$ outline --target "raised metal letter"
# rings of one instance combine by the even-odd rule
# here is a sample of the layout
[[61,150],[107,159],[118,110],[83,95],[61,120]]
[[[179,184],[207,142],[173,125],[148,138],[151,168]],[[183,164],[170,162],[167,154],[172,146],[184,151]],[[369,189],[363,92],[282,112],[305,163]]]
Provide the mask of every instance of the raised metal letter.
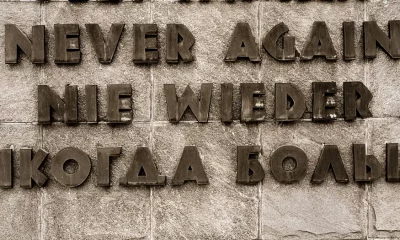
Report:
[[[68,147],[59,151],[55,156],[51,163],[51,169],[52,173],[57,181],[66,186],[71,187],[75,187],[80,185],[86,180],[90,173],[91,167],[91,162],[89,157],[86,153],[81,150],[77,148],[72,147]],[[79,166],[77,170],[73,173],[68,173],[64,171],[64,164],[69,160],[74,160]]]
[[132,103],[131,101],[132,89],[130,84],[107,84],[108,98],[108,108],[107,115],[109,123],[129,123],[132,119]]
[[337,92],[336,82],[312,82],[313,90],[313,114],[312,121],[328,121],[335,120],[337,115],[336,114],[336,99],[335,95]]
[[297,89],[288,83],[275,83],[275,121],[294,121],[301,118],[304,113],[306,106],[303,94]]
[[[266,35],[263,41],[263,47],[271,56],[277,60],[282,61],[294,61],[296,56],[295,55],[296,50],[295,49],[295,37],[289,36],[282,36],[289,31],[289,28],[282,22],[273,27]],[[283,38],[282,39],[282,43],[277,44],[279,39]]]
[[77,108],[78,100],[78,93],[77,86],[71,86],[67,85],[65,88],[65,93],[64,100],[59,97],[49,86],[45,85],[38,85],[38,122],[42,124],[51,124],[51,109],[55,110],[58,115],[63,117],[65,123],[78,123],[78,112]]
[[364,54],[365,58],[375,58],[377,50],[377,44],[392,58],[400,58],[400,20],[389,21],[389,32],[390,38],[379,27],[375,21],[369,21],[363,22],[364,40]]
[[321,21],[316,21],[313,25],[311,35],[302,53],[301,58],[303,60],[312,60],[316,56],[324,56],[328,60],[337,60],[337,55],[330,36],[329,31],[327,27],[325,22]]
[[100,63],[111,63],[119,41],[121,35],[125,24],[112,24],[110,30],[108,34],[107,39],[105,39],[100,27],[98,24],[85,24],[87,32],[89,36],[91,42],[96,52],[96,54]]
[[[308,159],[304,151],[297,147],[293,146],[283,146],[279,148],[272,154],[270,164],[272,174],[276,179],[278,181],[284,183],[290,183],[297,182],[304,178],[307,172],[308,164]],[[288,159],[295,161],[295,167],[291,170],[286,170],[283,165],[285,160],[290,160]]]
[[18,49],[21,49],[28,56],[32,63],[39,64],[45,62],[45,52],[44,48],[45,42],[45,25],[37,25],[32,27],[32,41],[20,30],[13,24],[5,24],[5,64],[14,64],[18,63]]
[[264,120],[265,113],[264,94],[265,96],[264,83],[240,83],[241,91],[242,106],[241,111],[241,122],[258,122]]
[[375,156],[371,155],[366,155],[366,151],[365,144],[353,144],[353,150],[354,172],[354,177],[356,182],[371,182],[375,180],[381,176],[381,166]]
[[80,62],[81,56],[79,38],[80,33],[78,24],[54,24],[55,44],[55,64],[75,64]]
[[121,147],[107,147],[103,148],[97,148],[97,178],[97,186],[107,187],[110,186],[110,157],[118,157],[121,153]]
[[134,24],[133,27],[134,40],[134,44],[133,63],[157,63],[159,55],[157,39],[158,33],[158,29],[156,24]]
[[225,61],[229,62],[233,62],[237,60],[237,58],[247,58],[253,62],[257,62],[261,61],[258,49],[254,36],[248,23],[237,23],[234,32],[232,39],[225,57]]
[[96,123],[98,122],[97,105],[97,86],[95,85],[86,85],[85,88],[86,108],[87,122],[90,123]]
[[12,150],[10,149],[0,149],[0,188],[12,188],[13,186],[13,178],[12,159]]
[[231,83],[224,83],[222,84],[221,85],[221,121],[224,122],[228,122],[226,123],[232,122],[232,111],[233,105],[232,107],[233,97],[233,84]]
[[355,120],[358,115],[364,118],[372,117],[372,114],[369,109],[368,106],[373,97],[371,93],[365,85],[361,82],[344,82],[344,114],[345,120]]
[[46,158],[48,154],[47,152],[41,149],[38,150],[33,159],[32,158],[32,149],[20,149],[20,184],[21,188],[32,188],[32,180],[34,180],[37,185],[41,187],[45,184],[48,179],[48,177],[39,170],[40,167]]
[[172,185],[183,185],[185,181],[196,181],[198,185],[209,184],[208,178],[203,167],[202,162],[197,149],[195,146],[185,146],[183,153],[178,166],[176,170],[175,174],[172,180]]
[[386,146],[386,181],[391,182],[399,182],[400,180],[400,174],[398,160],[398,144],[396,143],[387,143]]
[[316,167],[313,174],[311,182],[316,183],[322,183],[326,179],[329,169],[332,168],[336,181],[340,183],[348,183],[349,179],[346,171],[339,151],[337,145],[324,145],[319,159]]
[[120,185],[129,186],[149,186],[166,185],[166,176],[158,175],[158,171],[152,157],[150,150],[146,147],[138,147],[136,151],[130,166],[127,173],[125,177],[121,178]]
[[169,120],[171,122],[178,122],[185,112],[188,107],[192,110],[198,122],[208,122],[208,118],[211,101],[212,87],[212,83],[202,83],[201,86],[200,101],[188,84],[181,97],[177,99],[175,84],[164,84],[164,90],[166,97],[167,105]]
[[193,57],[190,51],[190,49],[193,45],[195,43],[195,39],[191,32],[189,31],[185,25],[181,24],[167,24],[166,48],[166,63],[179,63],[179,55],[184,62],[189,62],[193,61]]
[[343,56],[344,60],[353,60],[356,58],[355,47],[355,32],[354,34],[355,28],[355,24],[352,20],[352,22],[343,22]]
[[264,179],[265,173],[258,159],[261,152],[261,146],[237,146],[237,183],[241,184],[252,185],[256,184]]

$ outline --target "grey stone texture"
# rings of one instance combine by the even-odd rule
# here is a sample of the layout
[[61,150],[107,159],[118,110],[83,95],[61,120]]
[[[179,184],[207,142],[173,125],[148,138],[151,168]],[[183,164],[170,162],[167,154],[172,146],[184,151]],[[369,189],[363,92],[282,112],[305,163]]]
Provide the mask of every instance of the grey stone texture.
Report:
[[[154,156],[160,171],[170,179],[173,177],[184,147],[194,145],[198,148],[204,167],[209,179],[210,184],[205,186],[197,186],[193,183],[182,186],[169,186],[154,189],[152,197],[153,207],[152,225],[154,225],[154,239],[172,239],[176,237],[180,239],[257,239],[258,212],[259,202],[257,186],[240,186],[235,183],[236,175],[236,163],[235,158],[237,145],[259,145],[258,132],[257,126],[244,126],[240,124],[234,124],[222,127],[220,123],[212,123],[205,125],[186,123],[172,125],[168,123],[154,126]],[[174,147],[170,148],[173,142]]]
[[0,215],[2,219],[0,226],[0,239],[40,239],[41,231],[41,220],[40,222],[41,214],[40,208],[41,202],[41,191],[39,188],[29,189],[23,189],[19,187],[19,160],[19,150],[22,148],[31,148],[36,149],[40,148],[42,144],[40,127],[38,125],[21,123],[12,123],[7,124],[0,124],[0,144],[1,148],[9,148],[13,150],[14,162],[13,173],[14,187],[10,189],[0,189],[0,202],[1,206]]
[[364,143],[366,139],[366,122],[360,121],[348,123],[342,121],[331,124],[315,124],[311,122],[304,122],[291,125],[267,123],[261,125],[261,140],[263,149],[265,172],[270,173],[270,157],[275,150],[282,146],[289,145],[297,146],[305,152],[309,160],[307,175],[301,182],[292,184],[284,184],[277,182],[271,174],[266,175],[261,190],[261,196],[262,238],[267,239],[360,239],[366,235],[365,225],[367,212],[366,201],[367,194],[365,185],[359,185],[351,179],[349,184],[336,183],[332,172],[323,184],[314,184],[310,182],[324,144],[337,144],[348,175],[353,177],[352,143]]
[[[20,65],[8,65],[4,64],[4,49],[0,53],[0,57],[2,60],[0,68],[2,75],[0,82],[3,88],[0,106],[0,110],[2,114],[0,118],[0,122],[32,122],[36,121],[37,103],[37,92],[36,87],[39,83],[41,68],[40,66],[31,64],[25,55],[21,55]],[[16,24],[21,30],[30,35],[33,25],[39,25],[41,21],[40,14],[40,5],[33,2],[1,2],[0,5],[3,10],[0,13],[0,20],[2,24]],[[0,41],[4,46],[4,25],[0,29]],[[20,10],[24,8],[24,12]]]
[[[400,204],[398,200],[399,188],[398,183],[386,183],[384,175],[374,183],[361,184],[354,182],[352,143],[366,143],[368,154],[375,155],[385,171],[385,143],[400,143],[400,107],[399,62],[390,58],[380,49],[376,59],[363,60],[362,21],[375,20],[384,31],[388,33],[388,20],[399,20],[400,3],[394,0],[300,1],[236,1],[232,3],[221,0],[180,2],[176,0],[157,0],[138,2],[124,0],[118,3],[109,3],[92,0],[75,4],[64,0],[44,2],[29,0],[25,1],[0,1],[0,22],[15,24],[30,37],[32,25],[45,25],[47,57],[44,65],[33,65],[23,53],[17,65],[5,65],[4,51],[0,51],[0,64],[2,91],[0,97],[0,147],[13,149],[14,188],[0,190],[0,239],[214,239],[400,239]],[[309,36],[314,21],[325,21],[339,59],[331,63],[320,57],[306,63],[299,60],[289,63],[277,62],[268,55],[262,46],[262,39],[274,25],[283,22],[290,28],[289,35],[296,37],[296,49],[301,53]],[[47,84],[62,97],[67,84],[79,86],[79,124],[69,125],[60,122],[60,116],[55,116],[56,123],[47,126],[37,125],[37,84]],[[189,110],[178,124],[169,123],[163,85],[174,83],[180,96],[188,83],[197,95],[202,83],[213,83],[209,123],[199,124]],[[88,178],[80,187],[68,188],[56,181],[51,171],[51,162],[57,152],[66,147],[76,147],[87,153],[91,159],[92,169]],[[304,150],[309,160],[307,175],[300,182],[292,184],[279,183],[270,172],[270,158],[274,151],[283,145],[294,145]],[[167,175],[167,185],[158,187],[124,187],[119,185],[119,179],[125,175],[138,145],[149,147],[160,175]],[[288,124],[274,123],[274,84],[279,82],[291,83],[305,94],[307,110],[302,120]],[[82,60],[78,65],[55,65],[54,60],[54,24],[79,23]],[[158,24],[160,63],[151,65],[137,65],[132,62],[133,50],[132,27],[140,22]],[[43,188],[22,189],[19,185],[20,174],[19,149],[27,147],[49,151],[49,155],[42,169],[50,179]],[[196,61],[190,63],[166,64],[166,26],[171,23],[184,23],[196,38],[192,51]],[[349,122],[343,121],[343,82],[362,81],[374,95],[370,107],[373,117]],[[237,22],[249,22],[263,62],[255,64],[245,60],[225,64],[224,58]],[[126,23],[112,64],[100,64],[85,29],[85,23],[98,23],[106,35],[112,23]],[[312,112],[312,82],[324,82],[335,81],[338,87],[337,102],[338,120],[331,123],[314,123],[310,120]],[[240,83],[265,83],[266,99],[266,121],[258,124],[240,123]],[[265,180],[257,185],[249,186],[236,184],[237,165],[235,148],[240,145],[258,145],[263,148],[259,160],[265,171]],[[130,124],[112,125],[107,123],[107,84],[127,83],[132,85],[133,120]],[[350,180],[348,184],[336,183],[332,172],[323,184],[311,184],[311,178],[324,144],[337,144]],[[196,145],[210,184],[202,186],[190,181],[182,186],[172,186],[171,182],[185,146]],[[111,160],[111,187],[97,187],[97,147],[122,147],[122,155]],[[220,122],[220,83],[234,83],[234,122],[226,125]],[[342,21],[356,21],[356,60],[347,62],[343,60]],[[84,87],[87,83],[98,85],[99,124],[86,124]],[[0,30],[0,45],[4,47],[4,25]]]
[[[373,237],[400,238],[399,227],[399,218],[396,213],[399,209],[399,205],[394,198],[398,193],[398,186],[394,183],[387,183],[383,177],[371,185],[368,197],[369,209],[369,231]],[[368,150],[370,154],[374,154],[383,165],[386,159],[386,150],[385,143],[397,143],[399,140],[399,136],[396,132],[399,124],[399,119],[377,119],[369,122]]]
[[[43,239],[137,239],[144,238],[150,235],[150,190],[145,188],[126,188],[119,186],[119,178],[124,176],[130,164],[130,160],[137,146],[145,146],[149,145],[150,126],[143,124],[132,126],[111,127],[105,124],[96,126],[82,125],[73,128],[61,125],[54,125],[43,129],[43,145],[50,153],[50,159],[60,150],[66,147],[76,147],[86,152],[92,160],[92,172],[84,184],[76,188],[69,188],[61,185],[48,173],[51,178],[47,187],[42,189],[41,203],[42,211],[41,219]],[[98,187],[96,178],[97,156],[96,147],[122,147],[123,151],[120,157],[111,160],[111,188]]]
[[[399,89],[399,84],[396,80],[399,73],[398,67],[400,66],[398,61],[393,61],[385,55],[387,55],[382,51],[378,51],[377,58],[372,60],[367,61],[366,68],[366,72],[367,86],[374,96],[374,97],[371,103],[372,112],[375,117],[395,117],[400,115],[399,109],[388,103],[393,103],[399,101],[400,99],[396,89]],[[366,5],[366,20],[371,21],[377,21],[378,25],[386,32],[388,32],[388,20],[398,20],[398,16],[393,15],[400,6],[399,2],[393,1],[388,2],[384,1],[373,1]]]

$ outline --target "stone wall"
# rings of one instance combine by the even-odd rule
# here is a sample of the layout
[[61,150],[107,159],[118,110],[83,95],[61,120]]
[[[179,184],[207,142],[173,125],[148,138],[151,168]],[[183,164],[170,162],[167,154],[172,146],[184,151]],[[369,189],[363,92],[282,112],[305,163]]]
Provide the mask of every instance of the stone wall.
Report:
[[[360,184],[353,181],[352,143],[366,143],[368,153],[376,156],[384,168],[386,142],[400,143],[400,93],[400,63],[379,50],[377,59],[363,60],[362,21],[375,20],[387,33],[389,20],[399,19],[400,3],[394,0],[300,1],[239,1],[181,2],[169,0],[156,0],[139,2],[125,1],[117,3],[96,2],[72,3],[65,1],[0,1],[0,22],[15,24],[30,36],[32,25],[46,25],[47,63],[34,66],[24,54],[17,65],[4,65],[4,51],[0,51],[1,92],[0,99],[0,147],[14,149],[14,188],[0,190],[0,239],[267,239],[371,239],[400,238],[400,184],[386,182],[384,176],[372,184]],[[280,63],[270,57],[261,47],[260,41],[272,27],[282,21],[290,28],[290,34],[296,37],[296,48],[302,51],[314,21],[326,21],[339,58],[337,62],[327,62],[323,57],[307,62]],[[245,124],[235,120],[231,125],[220,122],[220,83],[234,83],[234,117],[238,120],[240,112],[239,84],[246,82],[263,82],[266,87],[266,121],[258,124]],[[81,124],[70,126],[59,122],[48,125],[37,124],[37,88],[38,84],[48,84],[62,97],[65,84],[78,85]],[[175,83],[180,95],[188,83],[197,94],[201,83],[214,83],[209,123],[200,125],[189,112],[179,124],[169,123],[163,84]],[[90,155],[92,162],[92,173],[82,186],[75,188],[64,187],[55,180],[50,171],[50,161],[60,149],[69,146],[78,147]],[[304,150],[309,158],[309,168],[306,177],[298,183],[287,185],[277,182],[270,173],[269,158],[276,149],[284,145],[295,145]],[[167,176],[167,185],[163,187],[123,187],[118,185],[119,178],[125,175],[137,146],[149,146],[160,173]],[[306,95],[307,109],[304,119],[292,124],[279,124],[273,121],[274,97],[274,85],[278,82],[290,82]],[[137,65],[132,62],[132,27],[133,23],[156,23],[159,29],[160,63],[155,65]],[[54,27],[55,23],[76,23],[80,25],[82,59],[81,64],[70,66],[54,64]],[[188,64],[166,64],[165,59],[165,33],[167,23],[184,23],[197,39],[193,49],[195,61]],[[112,126],[106,123],[106,86],[112,83],[132,83],[134,118],[131,124]],[[50,178],[46,186],[41,188],[23,189],[19,187],[19,149],[25,147],[49,151],[44,170]],[[362,81],[374,95],[370,107],[373,118],[348,122],[343,121],[342,97],[343,81]],[[108,65],[100,64],[85,30],[84,23],[98,23],[105,32],[112,23],[126,23],[113,63]],[[236,185],[236,145],[261,145],[263,150],[261,162],[266,174],[264,181],[256,186]],[[314,123],[309,119],[312,108],[312,82],[335,81],[338,87],[338,120],[331,123]],[[224,57],[237,22],[247,22],[251,27],[262,56],[262,63],[243,61],[224,63]],[[193,182],[174,188],[170,183],[185,145],[197,145],[210,183],[200,187]],[[337,144],[351,180],[349,184],[336,183],[332,174],[320,186],[309,182],[324,144]],[[122,155],[113,161],[111,168],[111,188],[96,187],[96,147],[123,146]],[[349,62],[342,61],[342,21],[356,21],[357,59]],[[99,124],[85,124],[84,86],[88,84],[97,84],[99,91]],[[0,27],[0,44],[4,48],[4,27]]]

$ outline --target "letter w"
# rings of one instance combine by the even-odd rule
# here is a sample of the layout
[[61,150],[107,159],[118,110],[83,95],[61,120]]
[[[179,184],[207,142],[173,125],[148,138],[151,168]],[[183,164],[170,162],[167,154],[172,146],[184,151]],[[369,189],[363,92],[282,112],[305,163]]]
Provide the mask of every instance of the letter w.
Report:
[[211,99],[212,87],[212,83],[205,83],[201,85],[200,101],[188,84],[181,97],[177,99],[175,84],[164,84],[164,91],[166,96],[169,121],[172,122],[179,122],[179,121],[185,112],[188,107],[192,110],[198,122],[208,122],[208,118]]

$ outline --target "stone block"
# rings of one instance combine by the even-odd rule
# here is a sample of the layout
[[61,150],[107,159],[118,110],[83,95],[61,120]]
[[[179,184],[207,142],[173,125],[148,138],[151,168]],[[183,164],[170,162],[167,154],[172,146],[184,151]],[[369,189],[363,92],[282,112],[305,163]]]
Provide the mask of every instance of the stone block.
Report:
[[400,130],[399,124],[400,122],[398,119],[376,119],[368,121],[368,150],[369,154],[373,154],[382,164],[382,177],[371,185],[370,186],[370,196],[368,200],[369,206],[369,227],[370,237],[395,239],[400,237],[399,227],[400,228],[398,212],[400,211],[400,205],[396,199],[396,196],[400,193],[398,183],[390,183],[385,181],[385,177],[386,173],[385,169],[386,163],[386,143],[400,143],[400,138],[398,134]]
[[41,229],[40,202],[41,191],[36,187],[32,189],[23,189],[19,187],[20,169],[19,150],[22,148],[31,148],[35,151],[41,147],[41,139],[38,125],[28,124],[0,124],[0,148],[11,148],[13,151],[13,180],[14,186],[10,189],[0,189],[0,202],[1,206],[0,215],[2,217],[2,221],[0,225],[0,239],[39,239]]
[[[396,104],[396,103],[400,102],[400,97],[398,93],[400,89],[400,85],[398,81],[400,74],[399,68],[400,62],[391,58],[378,46],[377,54],[377,58],[366,61],[366,75],[367,85],[374,97],[371,103],[371,107],[373,115],[380,118],[387,117],[396,117],[400,115],[400,111]],[[368,1],[366,4],[366,21],[377,21],[378,26],[388,34],[388,21],[393,20],[397,20],[397,13],[400,9],[400,3],[393,1]]]
[[[352,143],[366,143],[366,124],[363,120],[352,123],[338,122],[331,124],[317,124],[309,122],[304,122],[292,124],[286,124],[264,123],[260,126],[263,151],[263,158],[262,162],[266,173],[266,177],[262,185],[261,196],[261,210],[262,239],[361,239],[366,237],[365,227],[367,223],[366,189],[364,185],[359,185],[354,182],[352,148]],[[305,152],[309,160],[307,174],[304,179],[299,182],[291,184],[280,183],[271,175],[270,158],[274,151],[284,145],[292,145],[300,148]],[[310,181],[324,144],[330,144],[337,145],[350,180],[348,184],[335,183],[333,173],[329,173],[327,179],[321,184],[314,184]]]
[[[2,49],[0,52],[0,60],[1,58],[0,70],[2,74],[0,81],[3,91],[0,97],[0,111],[2,114],[0,117],[0,122],[33,122],[37,121],[37,90],[36,86],[39,82],[40,78],[40,65],[36,65],[31,63],[27,56],[20,51],[18,64],[5,64],[4,48],[5,34],[4,24],[14,24],[30,38],[32,33],[32,26],[36,25],[40,25],[40,5],[34,2],[1,2],[0,7],[7,10],[0,12],[0,20],[2,23],[0,30],[0,41],[2,44]],[[24,11],[20,11],[23,7]]]
[[[49,163],[59,150],[66,147],[77,147],[89,155],[92,165],[92,170],[87,180],[81,186],[74,188],[68,188],[57,182],[51,174],[50,166],[46,166],[51,179],[47,187],[43,189],[42,203],[43,207],[42,217],[44,222],[43,236],[47,239],[122,239],[148,239],[150,235],[150,190],[146,188],[128,188],[119,186],[119,178],[125,175],[137,146],[148,146],[149,142],[150,130],[149,126],[143,124],[113,127],[106,124],[101,124],[97,126],[92,126],[83,124],[76,127],[70,127],[59,124],[44,128],[44,147],[50,152]],[[98,187],[96,175],[97,169],[97,147],[122,147],[122,154],[118,157],[111,160],[110,169],[111,187]]]
[[[154,145],[153,154],[160,172],[167,176],[168,185],[165,187],[155,188],[152,195],[153,209],[152,224],[154,228],[153,239],[254,239],[258,237],[258,186],[236,185],[236,145],[259,145],[258,131],[256,126],[245,126],[240,124],[224,125],[217,123],[211,123],[204,125],[185,123],[174,125],[161,123],[156,125],[154,131]],[[194,145],[198,148],[204,168],[209,179],[209,185],[198,185],[194,182],[188,182],[181,186],[171,186],[170,182],[174,174],[185,146]]]

